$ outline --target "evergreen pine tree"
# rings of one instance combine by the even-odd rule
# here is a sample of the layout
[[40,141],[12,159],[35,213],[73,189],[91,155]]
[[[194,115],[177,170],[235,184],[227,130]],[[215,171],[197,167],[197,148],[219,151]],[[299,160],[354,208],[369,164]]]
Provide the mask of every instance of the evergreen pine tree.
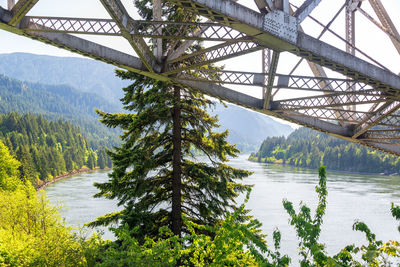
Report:
[[[136,236],[140,241],[145,235],[154,236],[158,234],[158,229],[163,226],[169,226],[175,235],[180,235],[185,231],[182,220],[182,215],[199,224],[215,226],[224,216],[228,210],[235,209],[235,198],[249,187],[237,181],[249,175],[248,171],[234,168],[226,165],[229,157],[235,157],[239,151],[236,147],[227,142],[228,131],[217,133],[212,130],[218,126],[216,117],[210,116],[205,110],[214,104],[202,94],[164,82],[155,80],[130,72],[116,71],[119,78],[133,80],[133,84],[124,89],[125,95],[122,100],[127,114],[120,113],[114,114],[97,111],[102,117],[101,121],[109,127],[119,127],[123,129],[122,146],[109,153],[113,161],[114,167],[108,182],[95,184],[101,191],[95,196],[119,200],[119,205],[124,207],[123,211],[101,217],[90,225],[105,225],[119,220],[122,225],[127,224],[132,229],[139,226]],[[138,0],[134,2],[143,18],[152,19],[151,0]],[[163,14],[171,20],[177,21],[189,15],[174,7],[163,6]],[[200,162],[194,156],[193,151],[204,153],[204,162]]]
[[93,170],[96,166],[96,159],[94,153],[95,152],[90,151],[88,157],[87,163],[87,167]]
[[22,180],[29,181],[31,182],[31,184],[35,185],[36,181],[37,175],[35,171],[35,168],[33,160],[32,155],[27,145],[23,146],[20,146],[17,151],[16,154],[17,159],[18,159],[21,164],[19,168],[20,176]]
[[106,155],[104,150],[103,149],[99,149],[97,154],[98,156],[97,155],[98,160],[97,161],[97,165],[98,165],[100,169],[105,169],[106,165]]

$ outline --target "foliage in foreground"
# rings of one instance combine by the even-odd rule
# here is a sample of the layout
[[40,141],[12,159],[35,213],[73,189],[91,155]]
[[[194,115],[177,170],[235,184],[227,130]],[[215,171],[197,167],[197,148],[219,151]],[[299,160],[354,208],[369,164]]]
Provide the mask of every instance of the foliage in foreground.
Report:
[[[184,221],[191,233],[181,238],[174,236],[168,228],[161,228],[157,237],[153,238],[146,237],[142,245],[133,237],[132,230],[125,226],[114,230],[118,238],[117,242],[108,244],[108,246],[99,258],[102,266],[123,266],[131,264],[138,266],[146,266],[150,263],[154,266],[176,266],[177,261],[186,266],[288,266],[291,260],[287,255],[281,255],[280,248],[281,233],[277,230],[273,233],[274,249],[270,249],[264,242],[259,240],[258,232],[261,225],[257,220],[252,220],[247,224],[240,223],[236,220],[245,209],[244,203],[235,213],[229,214],[219,227],[214,228],[197,225],[187,220]],[[400,259],[400,244],[396,241],[385,242],[378,240],[365,223],[357,221],[353,224],[353,229],[364,233],[369,244],[358,246],[353,244],[347,246],[334,256],[328,256],[325,245],[318,240],[320,234],[327,203],[326,171],[323,166],[319,171],[319,184],[315,187],[319,200],[317,208],[313,216],[309,207],[302,203],[297,213],[291,202],[284,200],[283,205],[290,217],[290,224],[294,226],[299,240],[300,265],[304,267],[319,266],[389,266]],[[392,205],[391,211],[395,219],[400,220],[400,207]],[[214,238],[207,235],[197,234],[198,230],[206,229],[214,234]]]
[[[353,230],[364,233],[368,242],[368,245],[357,246],[353,244],[349,245],[344,248],[337,254],[332,257],[326,254],[325,245],[319,242],[319,237],[326,208],[327,200],[326,171],[324,166],[319,169],[319,185],[315,187],[319,200],[319,202],[314,216],[312,216],[310,208],[304,204],[300,204],[300,210],[296,213],[292,203],[286,200],[283,201],[284,207],[290,217],[290,224],[294,226],[299,240],[299,246],[300,264],[302,267],[311,266],[352,266],[356,267],[367,266],[389,266],[400,259],[400,244],[396,241],[392,241],[384,242],[376,239],[376,235],[372,233],[366,224],[357,220],[353,226]],[[400,207],[392,204],[391,211],[393,216],[396,220],[400,220]]]
[[0,266],[55,266],[59,265],[70,266],[77,266],[86,262],[83,252],[83,240],[76,235],[72,234],[71,229],[63,225],[62,219],[58,215],[57,207],[51,206],[43,192],[38,194],[30,182],[23,183],[18,177],[18,168],[21,164],[11,156],[7,148],[0,141]]
[[[259,239],[258,234],[261,224],[258,220],[251,219],[247,224],[238,222],[238,218],[246,213],[244,204],[232,214],[228,214],[226,218],[218,227],[214,227],[196,224],[191,221],[184,218],[184,223],[189,232],[188,234],[181,237],[174,235],[168,227],[160,227],[158,236],[153,238],[146,237],[144,242],[140,243],[133,236],[137,235],[134,232],[139,230],[139,226],[131,231],[127,225],[113,230],[118,238],[117,242],[107,244],[106,249],[100,254],[99,258],[101,266],[150,266],[177,266],[177,264],[185,266],[286,266],[289,262],[289,258],[286,256],[281,257],[279,252],[269,250],[265,242]],[[276,250],[279,248],[280,238],[279,234],[274,234],[274,238],[276,246]],[[213,233],[212,236],[209,234],[199,234],[199,232]],[[269,263],[270,259],[275,263]],[[246,202],[249,196],[248,192]]]
[[[30,184],[21,182],[18,178],[19,162],[12,158],[7,148],[0,141],[0,266],[176,266],[177,264],[189,266],[287,266],[291,259],[279,252],[281,234],[276,230],[273,235],[275,249],[271,249],[259,237],[260,222],[253,219],[246,223],[239,222],[238,218],[246,213],[244,204],[232,214],[228,214],[225,220],[215,227],[200,225],[184,218],[184,223],[189,232],[181,237],[174,235],[168,227],[161,227],[156,237],[146,237],[143,243],[133,237],[139,228],[131,230],[125,225],[114,230],[118,238],[116,242],[104,241],[95,235],[87,240],[73,233],[71,228],[64,226],[56,207],[51,206],[43,193],[38,194]],[[349,245],[333,256],[327,255],[324,244],[318,242],[326,206],[326,170],[321,167],[319,185],[315,188],[320,200],[314,216],[311,215],[311,210],[304,204],[300,206],[300,210],[296,212],[291,202],[284,200],[284,206],[290,217],[290,224],[295,227],[299,240],[300,266],[388,266],[400,257],[400,244],[396,241],[383,242],[377,239],[364,222],[356,222],[353,227],[354,230],[363,232],[369,244],[363,246]],[[400,207],[392,205],[392,215],[400,221]],[[212,235],[202,233],[202,232],[214,233]],[[250,198],[248,192],[246,201]]]

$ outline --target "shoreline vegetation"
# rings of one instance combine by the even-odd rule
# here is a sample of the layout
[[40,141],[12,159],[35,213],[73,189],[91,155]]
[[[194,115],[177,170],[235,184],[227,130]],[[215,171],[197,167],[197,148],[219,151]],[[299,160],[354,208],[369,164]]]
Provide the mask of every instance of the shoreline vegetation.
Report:
[[103,169],[112,167],[112,162],[106,151],[111,145],[111,143],[106,146],[98,147],[93,147],[87,140],[85,136],[80,132],[80,128],[60,119],[57,121],[50,121],[43,117],[31,114],[22,115],[17,113],[10,113],[6,114],[0,114],[0,140],[9,149],[11,154],[20,162],[19,171],[19,178],[24,181],[28,181],[36,188],[43,188],[55,180],[59,180],[64,177],[98,168]]
[[62,175],[57,176],[53,179],[49,181],[47,181],[37,185],[36,190],[37,191],[43,190],[44,189],[48,186],[58,181],[68,178],[72,177],[72,176],[84,173],[89,173],[94,172],[111,170],[112,169],[107,167],[103,169],[102,169],[98,167],[91,169],[85,166],[80,169],[67,172]]
[[400,175],[400,158],[374,150],[368,149],[367,147],[336,138],[332,136],[309,129],[305,128],[299,128],[287,137],[269,137],[265,139],[256,153],[252,153],[250,157],[253,161],[261,162],[285,164],[296,167],[317,169],[321,166],[328,166],[328,171],[337,171],[353,173],[370,174],[376,174],[390,176],[396,176]]
[[[260,163],[277,165],[288,166],[295,168],[305,169],[314,170],[318,170],[318,168],[308,167],[302,166],[298,166],[290,164],[281,160],[274,160],[270,158],[264,158],[260,160],[252,153],[252,155],[251,153],[247,159],[247,160],[251,162],[255,162]],[[364,175],[372,175],[391,176],[400,176],[400,173],[392,173],[372,172],[352,171],[341,170],[331,169],[327,169],[327,171],[329,171],[341,173],[355,174]]]

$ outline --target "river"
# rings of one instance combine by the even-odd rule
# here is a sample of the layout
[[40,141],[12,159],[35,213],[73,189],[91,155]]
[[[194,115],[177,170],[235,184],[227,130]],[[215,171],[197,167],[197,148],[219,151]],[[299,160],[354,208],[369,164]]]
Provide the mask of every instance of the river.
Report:
[[[354,243],[359,244],[367,242],[361,233],[352,230],[352,225],[356,219],[365,222],[377,236],[380,240],[400,239],[397,229],[398,224],[390,213],[390,206],[392,202],[400,205],[400,177],[396,176],[366,175],[330,172],[328,170],[328,203],[321,234],[320,241],[327,245],[327,251],[332,255],[345,246]],[[277,227],[282,231],[282,251],[297,259],[297,239],[293,227],[288,224],[289,217],[283,208],[282,201],[285,197],[292,202],[297,209],[301,200],[315,210],[317,203],[317,195],[314,188],[318,182],[318,170],[301,169],[288,166],[256,163],[247,161],[248,155],[242,155],[229,163],[233,166],[250,170],[255,172],[245,180],[247,184],[255,184],[247,207],[251,209],[253,215],[263,223],[262,229],[264,233],[268,235],[267,240],[272,245],[272,232]],[[98,190],[93,186],[93,182],[102,182],[107,180],[107,171],[79,174],[70,178],[62,180],[48,186],[46,192],[52,204],[59,203],[63,205],[62,214],[66,219],[66,223],[70,225],[82,225],[106,213],[119,210],[115,201],[91,198]],[[104,237],[109,239],[113,237],[109,231],[105,230]]]

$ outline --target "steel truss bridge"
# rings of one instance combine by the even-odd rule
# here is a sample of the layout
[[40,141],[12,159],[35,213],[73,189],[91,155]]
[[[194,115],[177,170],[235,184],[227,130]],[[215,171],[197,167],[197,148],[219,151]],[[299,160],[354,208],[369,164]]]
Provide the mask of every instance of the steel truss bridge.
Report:
[[[234,0],[169,0],[164,2],[171,5],[176,5],[186,10],[188,14],[198,14],[202,19],[198,22],[168,22],[162,12],[162,0],[154,0],[153,21],[134,20],[121,0],[99,0],[111,17],[102,19],[62,17],[28,16],[30,11],[39,0],[8,0],[7,7],[0,7],[0,29],[30,38],[157,79],[201,91],[207,94],[250,109],[323,132],[376,149],[400,156],[400,77],[356,46],[356,15],[364,17],[372,23],[367,27],[374,27],[386,35],[386,39],[378,42],[391,42],[400,54],[400,36],[394,24],[380,0],[339,0],[341,5],[329,22],[324,24],[313,16],[321,0],[303,0],[296,6],[286,0],[245,0],[255,2],[257,10],[245,6]],[[235,69],[227,70],[232,64],[226,63],[227,68],[209,69],[203,67],[211,63],[217,65],[240,56],[246,57],[253,52],[258,52],[260,71],[251,73],[236,64]],[[85,39],[82,35],[118,36],[125,38],[133,49],[130,55]],[[278,73],[278,61],[287,53],[292,54],[296,64],[290,72]],[[308,35],[303,28],[303,20],[314,23],[322,29],[316,36]],[[339,18],[345,18],[343,36],[331,29],[331,24]],[[261,98],[234,90],[231,86],[259,90]],[[294,74],[301,64],[308,66],[312,75],[305,76]],[[328,33],[339,41],[339,45],[334,46],[322,40],[323,35]],[[187,48],[201,41],[206,44],[204,49],[190,53]],[[162,46],[165,39],[171,40],[168,47]],[[300,97],[292,97],[300,92]]]

